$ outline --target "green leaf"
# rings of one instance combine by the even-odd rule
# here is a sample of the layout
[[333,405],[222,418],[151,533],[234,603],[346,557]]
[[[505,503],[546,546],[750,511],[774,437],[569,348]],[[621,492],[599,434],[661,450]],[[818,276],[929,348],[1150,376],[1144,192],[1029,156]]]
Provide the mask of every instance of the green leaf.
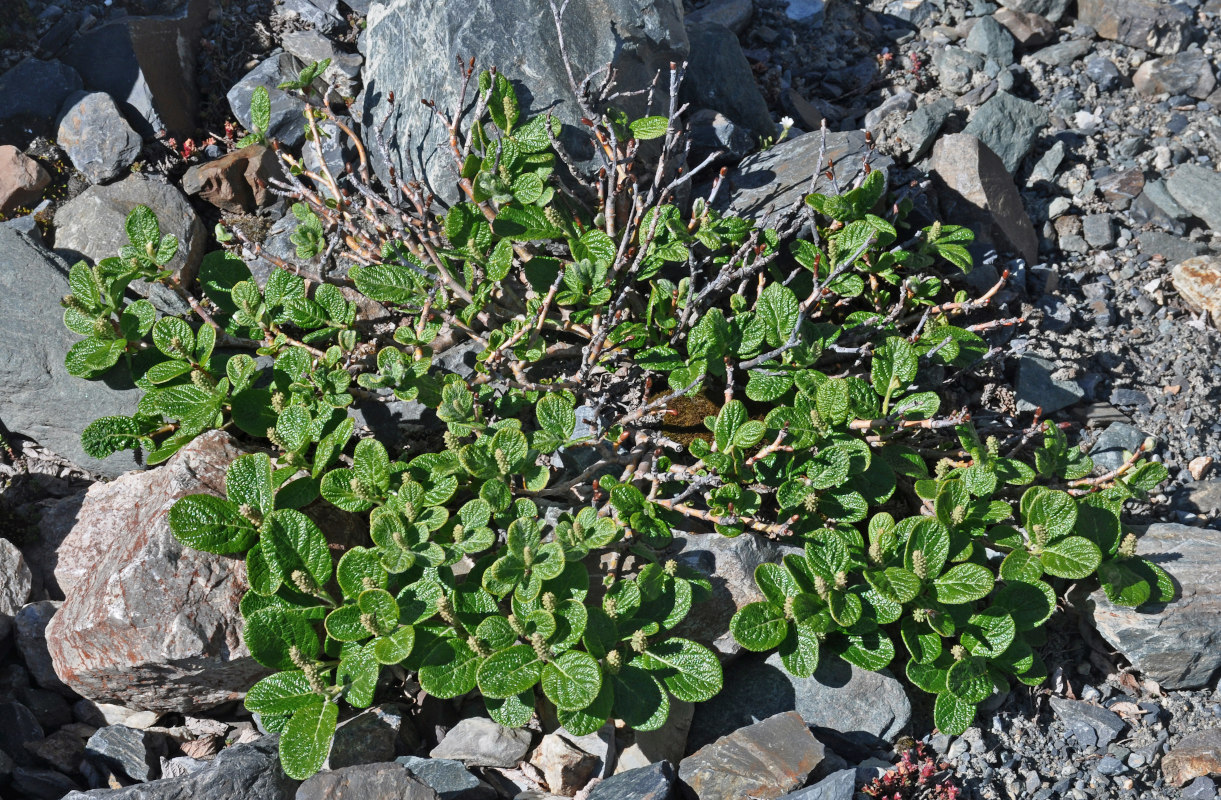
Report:
[[1014,619],[1002,607],[993,607],[972,615],[968,621],[967,627],[961,634],[961,642],[975,657],[996,658],[1006,651],[1012,643],[1016,634],[1016,627]]
[[782,610],[767,602],[754,602],[746,605],[736,612],[730,622],[730,629],[736,641],[748,650],[759,652],[773,649],[779,646],[787,634],[787,622]]
[[416,285],[418,279],[407,267],[391,264],[376,264],[364,267],[354,266],[348,271],[358,291],[371,299],[381,302],[396,304],[408,304],[419,294]]
[[890,337],[874,352],[871,367],[871,382],[876,392],[882,396],[905,387],[914,380],[918,367],[918,360],[915,348],[904,339],[897,337]]
[[335,733],[338,716],[338,705],[318,696],[315,701],[295,712],[281,735],[280,746],[280,758],[285,774],[296,780],[305,780],[320,770],[328,757]]
[[506,727],[517,728],[526,726],[534,715],[535,696],[533,690],[528,690],[518,695],[503,699],[484,697],[484,702],[491,718],[498,723]]
[[141,250],[150,245],[155,248],[160,244],[161,234],[156,214],[146,205],[136,205],[125,219],[125,230],[131,243]]
[[800,307],[795,292],[778,282],[769,282],[759,297],[758,312],[763,322],[767,344],[774,349],[788,342],[800,315]]
[[586,708],[596,699],[602,687],[602,671],[597,661],[590,655],[581,651],[569,650],[547,664],[541,673],[541,683],[544,693],[559,710],[574,711]]
[[820,660],[820,642],[817,634],[811,625],[804,623],[797,623],[788,627],[788,633],[778,648],[782,663],[787,671],[797,677],[810,677],[817,668]]
[[478,682],[480,690],[485,696],[495,698],[507,698],[528,690],[540,680],[544,665],[530,645],[521,644],[512,646],[489,656],[478,669]]
[[636,731],[651,731],[661,727],[669,715],[669,698],[659,681],[649,672],[633,664],[627,664],[616,673],[605,676],[613,688],[613,715]]
[[660,678],[670,693],[679,699],[688,702],[699,702],[707,700],[720,691],[722,684],[722,674],[720,662],[714,653],[704,646],[683,638],[675,638],[648,646],[647,650],[636,657],[632,663],[650,671]]
[[592,703],[583,709],[575,711],[568,711],[558,710],[557,716],[565,730],[575,736],[584,736],[596,732],[605,724],[612,713],[614,700],[614,691],[612,681],[608,678],[602,680],[602,686],[597,696]]
[[92,379],[98,377],[115,365],[125,350],[127,342],[122,339],[104,340],[93,336],[77,342],[70,347],[65,357],[65,367],[69,374],[79,378]]
[[139,422],[131,417],[117,416],[109,416],[96,419],[86,427],[81,436],[82,449],[92,458],[103,459],[116,452],[127,449],[134,449],[140,446],[143,428]]
[[849,646],[840,654],[843,659],[864,669],[877,671],[885,667],[893,660],[895,653],[894,644],[887,635],[879,631],[865,634],[851,634],[847,636]]
[[962,604],[983,598],[991,592],[994,584],[994,576],[988,568],[974,563],[963,563],[953,567],[944,574],[933,581],[933,592],[937,601],[944,604]]
[[629,127],[634,138],[638,140],[647,140],[659,138],[665,135],[668,129],[669,121],[667,117],[658,115],[640,118],[629,123]]
[[255,133],[265,134],[270,126],[270,97],[267,88],[261,85],[255,87],[250,100],[250,112],[251,124]]
[[376,549],[357,546],[345,552],[336,568],[336,578],[345,596],[356,599],[368,586],[385,589],[388,584],[388,575],[380,562],[380,555]]
[[331,580],[332,566],[329,548],[325,537],[312,520],[299,511],[290,508],[274,511],[262,528],[260,545],[269,567],[278,574],[283,582],[295,585],[292,576],[299,571],[308,574],[318,588],[324,586]]
[[1002,562],[999,573],[1001,579],[1007,581],[1032,582],[1037,581],[1043,576],[1043,566],[1039,559],[1023,549],[1016,549],[1009,553]]
[[937,695],[934,707],[934,723],[939,731],[947,735],[956,736],[960,735],[966,731],[974,720],[976,709],[975,704],[965,701],[946,691]]
[[272,469],[269,457],[263,453],[241,455],[228,466],[226,473],[226,490],[229,500],[239,509],[246,507],[258,512],[259,517],[265,517],[273,511],[275,500],[275,494],[272,482]]
[[312,418],[308,409],[300,405],[291,405],[279,414],[275,424],[275,433],[283,450],[287,452],[300,452],[311,442],[312,424]]
[[384,446],[377,439],[367,438],[359,441],[356,446],[353,459],[353,470],[356,477],[364,486],[384,492],[389,487],[390,465],[388,455]]
[[947,690],[958,698],[968,703],[980,703],[992,693],[993,683],[983,659],[971,656],[954,663],[949,669],[947,676]]
[[1092,575],[1098,568],[1102,560],[1102,554],[1096,543],[1080,536],[1070,536],[1053,542],[1044,548],[1039,557],[1046,572],[1057,577],[1078,580]]
[[418,674],[421,687],[429,694],[440,699],[447,699],[460,696],[472,690],[476,685],[480,665],[483,660],[465,641],[453,639],[443,639],[438,642],[425,656]]
[[312,658],[317,654],[319,645],[318,637],[310,623],[302,613],[288,608],[268,607],[256,612],[246,619],[243,635],[251,654],[260,664],[274,669],[289,670],[296,668],[296,663],[291,654],[295,647],[305,659]]
[[275,673],[260,680],[248,691],[245,700],[245,707],[251,712],[261,714],[282,714],[291,713],[313,702],[318,697],[313,691],[304,673],[298,670]]
[[[1070,534],[1076,524],[1077,516],[1077,503],[1067,492],[1044,489],[1037,487],[1026,492],[1022,499],[1022,509],[1025,526],[1034,539],[1037,529],[1045,530],[1049,542]],[[1028,502],[1026,498],[1033,493],[1033,499]]]
[[536,412],[540,426],[563,442],[567,442],[572,437],[576,424],[576,415],[571,401],[555,393],[544,395],[536,407]]
[[241,553],[247,550],[256,542],[257,532],[252,523],[240,514],[237,508],[228,501],[214,496],[198,494],[186,496],[180,499],[171,507],[168,517],[171,531],[184,544],[197,550],[219,554]]
[[372,643],[374,657],[381,664],[397,664],[408,658],[413,649],[415,641],[415,631],[411,626],[400,628],[392,634],[375,639]]

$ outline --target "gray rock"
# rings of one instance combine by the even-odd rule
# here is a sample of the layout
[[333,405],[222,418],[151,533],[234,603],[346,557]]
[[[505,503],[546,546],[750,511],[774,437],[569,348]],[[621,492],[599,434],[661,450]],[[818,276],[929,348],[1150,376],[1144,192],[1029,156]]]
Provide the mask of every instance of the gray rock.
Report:
[[[418,174],[445,201],[458,197],[447,139],[433,112],[419,103],[421,98],[431,99],[448,112],[458,97],[453,71],[454,53],[474,59],[479,70],[494,65],[515,84],[525,117],[550,109],[565,126],[560,136],[570,154],[585,168],[593,165],[594,150],[580,123],[581,118],[557,44],[557,34],[547,6],[528,0],[475,0],[458,4],[424,0],[390,0],[370,8],[364,50],[366,59],[362,126],[370,132],[392,111],[387,97],[392,91],[397,97],[385,134],[399,175]],[[669,63],[688,60],[688,44],[679,0],[575,0],[569,3],[564,20],[565,42],[576,80],[612,62],[621,90],[648,87],[659,70],[668,70]],[[619,100],[630,117],[643,116],[645,97],[629,97]],[[389,169],[373,145],[369,154],[384,182]],[[403,168],[409,160],[414,169]]]
[[70,292],[67,280],[68,265],[14,229],[0,228],[0,399],[0,418],[9,431],[29,437],[81,466],[113,476],[136,465],[129,453],[118,454],[101,461],[85,455],[79,438],[85,427],[97,417],[108,415],[130,415],[134,412],[141,393],[121,377],[109,377],[103,381],[86,381],[69,376],[63,365],[65,353],[80,338],[64,328],[59,300]]
[[1112,91],[1122,86],[1122,76],[1118,68],[1112,60],[1102,55],[1097,55],[1087,60],[1084,74],[1102,91]]
[[326,767],[333,770],[356,765],[392,761],[395,757],[399,736],[405,722],[401,707],[389,704],[367,710],[338,725]]
[[720,24],[731,30],[736,34],[741,34],[749,23],[753,14],[753,0],[712,0],[709,3],[687,14],[684,20],[689,23],[705,23],[710,22]]
[[959,94],[971,87],[973,75],[984,69],[984,58],[978,54],[957,46],[948,46],[937,50],[933,53],[933,64],[938,73],[940,84],[948,92]]
[[1148,96],[1166,93],[1172,95],[1185,94],[1198,99],[1206,99],[1217,85],[1209,57],[1199,50],[1190,50],[1176,55],[1144,61],[1133,75],[1133,85],[1139,93]]
[[78,784],[70,778],[55,770],[27,767],[17,767],[12,774],[10,789],[15,793],[13,797],[19,797],[25,800],[57,800],[79,788]]
[[[41,765],[48,766],[64,774],[77,774],[81,771],[82,761],[84,757],[85,743],[77,733],[66,730],[59,730],[42,740],[26,744],[27,748],[38,760]],[[0,777],[0,783],[4,779]]]
[[278,761],[278,736],[268,736],[250,743],[225,748],[205,767],[189,774],[118,789],[99,789],[86,792],[71,792],[62,800],[192,800],[293,800],[298,783],[285,775]]
[[413,776],[433,789],[439,796],[441,800],[495,800],[497,794],[493,788],[473,774],[460,761],[437,758],[423,758],[415,756],[404,756],[395,759],[396,763],[405,766]]
[[167,753],[166,741],[164,735],[121,725],[112,725],[101,728],[89,738],[85,750],[87,756],[137,781],[147,782],[160,776],[160,757]]
[[442,758],[460,761],[470,766],[482,766],[512,768],[517,767],[529,751],[531,736],[528,730],[507,728],[489,719],[474,717],[461,720],[429,754],[433,758]]
[[1037,141],[1039,133],[1048,121],[1048,114],[1037,104],[1020,99],[1006,92],[999,92],[977,110],[962,133],[976,137],[1001,159],[1010,174],[1014,173]]
[[846,735],[866,734],[865,738],[892,741],[907,728],[911,717],[911,705],[901,684],[887,671],[873,672],[851,665],[839,658],[828,657],[822,660],[813,676],[806,678],[793,677],[784,668],[777,653],[764,659],[755,655],[744,656],[726,665],[723,690],[710,700],[697,705],[688,744],[689,749],[698,748],[737,729],[786,710],[795,710],[809,727],[833,729]]
[[1084,238],[1091,247],[1105,250],[1114,244],[1114,227],[1111,215],[1103,213],[1086,215],[1082,220]]
[[713,534],[677,534],[671,547],[679,563],[716,577],[711,598],[694,606],[685,620],[675,629],[675,633],[712,646],[722,657],[735,655],[742,650],[729,631],[729,622],[736,610],[749,603],[764,599],[754,581],[754,573],[759,564],[777,562],[787,553],[800,551],[796,548],[779,544],[752,536],[729,537]]
[[852,800],[856,781],[856,769],[844,769],[833,773],[812,786],[785,795],[779,800]]
[[1174,220],[1186,220],[1192,216],[1191,212],[1184,208],[1170,193],[1163,178],[1146,182],[1144,189],[1144,195],[1164,214]]
[[285,16],[302,20],[321,33],[326,34],[335,30],[342,23],[342,16],[338,8],[338,0],[277,0],[277,11]]
[[787,0],[787,5],[785,9],[785,13],[788,19],[809,24],[819,25],[826,6],[826,0]]
[[756,138],[773,137],[776,133],[776,126],[771,119],[767,104],[759,89],[750,66],[743,54],[736,35],[729,29],[717,23],[688,23],[686,29],[690,45],[688,69],[682,88],[683,97],[695,106],[716,110],[735,122],[751,131]]
[[1221,174],[1208,167],[1193,163],[1186,163],[1179,166],[1166,179],[1166,187],[1171,196],[1185,209],[1202,220],[1214,231],[1221,231]]
[[0,105],[0,140],[23,147],[38,135],[53,135],[56,116],[64,101],[83,86],[80,75],[73,68],[55,60],[46,61],[28,57],[0,76],[0,97],[4,97],[4,103]]
[[23,687],[16,690],[13,694],[15,699],[30,710],[35,716],[44,730],[55,730],[73,721],[73,714],[71,706],[63,696],[55,692],[39,688]]
[[1178,263],[1208,252],[1208,246],[1202,242],[1192,241],[1156,230],[1142,232],[1137,238],[1137,242],[1142,253],[1152,255],[1162,255],[1169,263]]
[[702,109],[692,114],[688,122],[688,131],[691,138],[693,159],[698,163],[714,152],[723,151],[731,161],[738,161],[757,148],[757,141],[749,129],[737,124],[719,112],[709,109]]
[[1095,464],[1105,472],[1115,470],[1125,462],[1124,452],[1135,452],[1146,439],[1148,434],[1131,425],[1119,421],[1108,426],[1091,448],[1089,453]]
[[251,99],[256,88],[261,86],[267,89],[270,103],[270,122],[266,135],[296,152],[305,143],[304,128],[304,112],[306,104],[296,91],[291,92],[277,88],[280,83],[296,79],[304,64],[290,53],[281,52],[266,59],[248,73],[227,93],[226,97],[234,115],[244,128],[252,131]]
[[1065,41],[1043,48],[1031,54],[1030,58],[1039,63],[1052,67],[1068,66],[1092,51],[1094,46],[1092,41],[1083,39],[1074,39]]
[[295,800],[376,800],[382,798],[398,800],[437,800],[438,794],[425,783],[412,776],[408,769],[400,764],[391,762],[351,766],[329,772],[318,773],[301,784],[296,793]]
[[961,133],[942,137],[936,144],[930,163],[930,169],[942,190],[938,195],[942,213],[975,228],[980,244],[990,244],[1001,250],[1010,250],[1020,255],[1030,264],[1037,258],[1038,239],[1008,170],[1000,158],[985,144],[971,134]]
[[919,106],[913,114],[898,130],[896,136],[906,149],[907,160],[910,164],[923,157],[936,139],[949,114],[956,106],[951,98],[943,98],[931,103]]
[[71,696],[73,692],[59,679],[54,670],[46,635],[46,629],[56,614],[61,604],[57,601],[40,601],[24,606],[14,619],[17,637],[17,644],[31,676],[39,686]]
[[875,130],[882,121],[893,114],[911,111],[916,108],[916,97],[912,92],[905,90],[900,90],[893,95],[884,100],[882,104],[870,111],[864,118],[863,127],[867,130]]
[[1121,734],[1127,726],[1118,715],[1111,711],[1085,702],[1052,696],[1050,703],[1057,717],[1066,727],[1081,748],[1096,747],[1105,748]]
[[31,211],[39,204],[44,190],[50,183],[50,176],[37,161],[25,155],[13,145],[1,145],[0,150],[0,215],[11,217],[19,212],[22,216],[5,221],[5,225],[23,225],[19,220],[26,219],[27,233],[38,230]]
[[998,0],[1002,6],[1017,11],[1037,14],[1046,18],[1052,22],[1058,22],[1069,6],[1069,0]]
[[113,99],[105,92],[78,92],[69,97],[60,113],[57,139],[76,168],[92,183],[103,183],[116,177],[136,160],[142,148],[142,140],[123,117]]
[[662,761],[650,765],[619,773],[595,785],[588,795],[586,800],[670,800],[674,795],[674,786],[675,776],[673,768],[669,762]]
[[740,729],[705,746],[683,760],[679,766],[679,776],[699,800],[718,800],[731,797],[777,797],[804,785],[809,776],[823,759],[825,750],[796,712],[788,711]]
[[186,0],[166,16],[128,16],[88,30],[74,40],[63,57],[64,62],[77,70],[86,89],[105,92],[115,99],[131,124],[143,137],[151,137],[163,129],[181,139],[196,134],[199,97],[195,77],[195,67],[199,44],[211,4],[206,0]]
[[1057,368],[1050,361],[1026,353],[1019,359],[1017,390],[1017,408],[1019,412],[1031,411],[1040,407],[1045,415],[1073,405],[1084,398],[1085,392],[1076,381],[1069,379],[1059,379],[1052,377]]
[[1152,524],[1139,539],[1137,552],[1165,569],[1175,581],[1176,595],[1171,603],[1134,609],[1113,605],[1100,590],[1090,595],[1088,607],[1098,632],[1146,676],[1167,689],[1194,689],[1211,685],[1221,664],[1221,595],[1218,578],[1221,568],[1221,534],[1214,530],[1167,523]]
[[1014,38],[1007,29],[991,16],[985,16],[978,19],[972,27],[965,40],[966,48],[1005,67],[1014,62]]
[[[174,271],[185,286],[193,280],[207,244],[207,234],[202,223],[186,197],[175,185],[134,174],[114,184],[92,186],[60,208],[55,214],[55,238],[56,252],[71,264],[83,259],[91,263],[114,256],[128,240],[125,228],[126,216],[138,205],[145,205],[156,213],[162,234],[174,234],[180,240],[177,252],[166,268]],[[130,287],[139,293],[149,295],[148,283],[139,280]]]
[[29,598],[32,586],[32,574],[21,551],[9,540],[0,538],[0,575],[3,579],[0,583],[0,617],[11,618],[24,606]]
[[[822,139],[821,133],[813,132],[788,139],[767,150],[748,157],[729,175],[728,191],[721,194],[728,213],[752,219],[759,219],[770,210],[782,212],[800,203],[810,191],[810,186]],[[835,185],[846,191],[864,176],[864,164],[867,156],[873,169],[886,171],[893,163],[890,158],[871,154],[863,131],[828,133],[824,171],[828,162],[834,162]],[[835,194],[833,186],[820,173],[814,191],[826,194]]]
[[1215,782],[1212,778],[1205,776],[1199,776],[1182,788],[1181,793],[1182,800],[1214,800],[1217,796],[1217,790]]
[[678,763],[688,751],[688,740],[694,716],[695,704],[671,699],[669,716],[660,728],[652,731],[636,731],[620,734],[624,739],[615,761],[615,772],[619,773],[647,766],[662,761]]
[[1018,11],[1006,8],[1002,8],[993,15],[994,19],[1005,27],[1020,48],[1030,50],[1049,44],[1055,38],[1056,32],[1055,26],[1041,15]]
[[1206,480],[1193,482],[1182,488],[1176,495],[1174,499],[1175,507],[1202,515],[1216,516],[1221,514],[1221,478],[1214,478]]
[[33,757],[24,745],[44,739],[44,732],[33,712],[18,702],[0,702],[0,751],[5,752],[17,765],[28,766],[33,764]]
[[223,495],[225,469],[242,452],[224,432],[210,431],[195,439],[156,471],[131,473],[109,483],[94,484],[88,491],[73,527],[58,549],[57,580],[67,598],[47,629],[47,639],[57,675],[88,699],[159,712],[194,712],[235,700],[268,671],[250,657],[242,638],[238,602],[247,589],[244,559],[193,551],[180,543],[169,530],[167,515],[175,500],[193,492]]
[[1078,21],[1093,28],[1100,37],[1163,55],[1170,55],[1181,51],[1190,37],[1194,16],[1187,4],[1158,2],[1154,0],[1078,0]]
[[[308,169],[321,175],[321,166],[324,162],[332,175],[338,180],[345,170],[347,164],[359,165],[359,158],[355,143],[341,131],[336,123],[329,120],[325,120],[316,124],[323,137],[318,148],[311,141],[303,146],[303,159]],[[338,121],[354,131],[358,128],[350,118],[340,116]],[[318,155],[320,149],[322,154],[321,161]]]
[[346,52],[338,48],[332,40],[315,30],[303,30],[286,33],[282,38],[284,48],[303,63],[308,64],[330,59],[331,63],[321,76],[323,80],[345,96],[354,96],[357,81],[364,58],[358,54]]

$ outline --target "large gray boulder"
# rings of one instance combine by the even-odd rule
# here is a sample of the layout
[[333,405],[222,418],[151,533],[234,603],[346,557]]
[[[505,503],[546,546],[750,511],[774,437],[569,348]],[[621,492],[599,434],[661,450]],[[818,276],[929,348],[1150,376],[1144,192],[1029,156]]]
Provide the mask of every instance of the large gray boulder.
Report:
[[64,327],[60,299],[71,292],[67,281],[68,264],[25,235],[7,226],[0,226],[0,423],[11,432],[28,437],[81,466],[112,477],[137,466],[130,453],[120,453],[101,461],[86,456],[80,444],[81,431],[98,416],[134,414],[141,393],[117,369],[100,381],[87,381],[70,376],[63,365],[66,352],[80,337]]
[[178,498],[196,492],[223,496],[225,469],[241,452],[225,432],[214,431],[201,435],[155,471],[131,473],[112,482],[95,484],[88,490],[73,527],[58,549],[55,576],[67,599],[45,630],[54,670],[67,685],[89,699],[157,712],[194,712],[236,700],[267,671],[250,656],[242,638],[239,601],[248,588],[244,559],[195,551],[182,545],[169,530],[168,511]]
[[37,135],[53,135],[56,115],[66,98],[83,86],[81,77],[73,68],[55,60],[43,60],[31,57],[24,60],[0,76],[0,96],[5,99],[0,105],[0,140],[7,144],[24,147]]
[[1137,552],[1166,570],[1176,583],[1176,599],[1166,604],[1148,605],[1135,610],[1110,603],[1100,589],[1089,596],[1087,606],[1095,626],[1104,638],[1121,652],[1142,673],[1166,689],[1193,689],[1211,686],[1221,665],[1221,531],[1159,522],[1153,525],[1139,538]]
[[[446,0],[388,0],[370,8],[363,50],[367,60],[364,71],[363,130],[374,132],[391,109],[388,97],[393,91],[396,101],[384,134],[399,175],[408,174],[403,165],[409,160],[438,196],[451,201],[458,196],[448,136],[433,111],[419,103],[421,99],[433,100],[448,113],[457,101],[460,82],[454,56],[466,61],[473,57],[479,70],[495,66],[514,84],[525,116],[551,110],[565,126],[561,138],[574,158],[584,165],[591,163],[594,151],[580,126],[581,113],[571,90],[547,0],[471,0],[457,4]],[[669,62],[685,62],[688,50],[680,0],[570,0],[564,20],[565,43],[576,82],[611,62],[617,71],[619,88],[631,90],[647,87],[659,70],[668,70]],[[389,171],[371,134],[367,143],[376,171],[385,181]],[[642,96],[616,99],[633,118],[645,115]],[[466,100],[472,104],[476,93],[473,87]]]
[[[207,233],[187,198],[175,185],[134,174],[113,184],[92,186],[60,208],[55,215],[55,244],[57,252],[71,263],[83,259],[91,263],[118,254],[119,250],[128,240],[124,224],[127,216],[137,205],[146,205],[156,213],[162,232],[177,235],[179,242],[178,251],[167,266],[187,285],[193,279],[207,244]],[[132,289],[142,294],[149,294],[149,284],[139,281],[132,284]]]

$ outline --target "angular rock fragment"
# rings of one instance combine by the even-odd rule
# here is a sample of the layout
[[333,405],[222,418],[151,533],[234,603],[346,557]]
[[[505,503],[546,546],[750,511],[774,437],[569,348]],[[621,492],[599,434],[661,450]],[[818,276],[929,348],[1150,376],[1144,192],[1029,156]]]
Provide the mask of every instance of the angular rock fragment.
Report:
[[1189,38],[1194,16],[1186,4],[1157,2],[1153,0],[1078,0],[1078,21],[1095,29],[1102,38],[1163,55],[1171,55],[1183,49]]
[[183,191],[198,197],[225,211],[249,213],[276,200],[276,196],[270,190],[270,179],[284,180],[278,158],[274,152],[261,145],[254,144],[227,154],[218,159],[191,167],[182,178]]
[[679,764],[679,776],[700,800],[719,800],[732,797],[777,798],[805,784],[809,776],[823,759],[824,749],[797,713],[790,710],[738,730],[707,745],[686,758]]
[[1186,94],[1199,100],[1208,97],[1216,86],[1216,79],[1209,58],[1200,50],[1190,50],[1175,55],[1144,61],[1133,76],[1133,85],[1140,94],[1149,96],[1163,93],[1173,95]]
[[72,163],[92,184],[104,183],[120,175],[140,154],[143,141],[123,117],[113,99],[105,92],[78,92],[69,97],[60,113],[57,141],[64,149]]
[[1221,775],[1221,729],[1216,728],[1186,735],[1165,754],[1160,768],[1168,783],[1174,786],[1180,786],[1200,776]]
[[0,215],[8,216],[23,208],[27,209],[38,203],[43,191],[50,182],[50,177],[38,162],[26,156],[17,148],[12,145],[2,145],[0,149]]
[[1171,280],[1174,287],[1187,304],[1197,311],[1207,312],[1211,317],[1215,325],[1221,326],[1221,261],[1211,256],[1197,256],[1183,261],[1176,265],[1171,272]]
[[440,744],[431,751],[430,756],[434,758],[445,758],[460,761],[470,766],[480,766],[514,768],[524,759],[529,749],[531,737],[527,730],[507,728],[487,718],[467,718],[462,720],[448,732]]

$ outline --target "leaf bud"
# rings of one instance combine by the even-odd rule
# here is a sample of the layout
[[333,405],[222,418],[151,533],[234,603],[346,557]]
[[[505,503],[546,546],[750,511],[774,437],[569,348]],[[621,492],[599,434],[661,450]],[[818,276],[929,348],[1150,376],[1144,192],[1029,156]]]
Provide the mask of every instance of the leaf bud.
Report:
[[557,600],[555,594],[551,592],[547,592],[542,595],[541,602],[543,609],[554,614],[557,607]]
[[1031,526],[1031,533],[1038,549],[1042,549],[1048,544],[1049,532],[1046,526],[1042,524],[1035,524]]
[[960,661],[966,658],[969,652],[960,644],[956,644],[951,649],[951,654],[955,661]]
[[1134,533],[1129,532],[1123,539],[1118,549],[1118,555],[1123,558],[1133,558],[1136,554],[1137,538]]
[[954,468],[953,462],[947,458],[943,458],[938,461],[935,467],[935,477],[940,480],[946,477]]
[[848,584],[847,579],[847,574],[843,571],[838,571],[835,576],[835,589],[842,591],[846,589]]
[[812,514],[816,511],[818,504],[818,496],[816,492],[810,492],[803,497],[803,507],[806,512]]
[[272,409],[278,413],[282,412],[287,407],[287,397],[283,392],[276,391],[271,394],[271,403]]
[[290,582],[300,591],[306,594],[313,595],[318,591],[318,587],[312,576],[302,570],[293,570],[290,576]]
[[824,577],[820,575],[814,575],[814,584],[816,593],[821,597],[825,598],[829,591],[829,587],[828,583]]
[[1000,444],[996,436],[988,436],[985,443],[987,451],[991,457],[995,458],[999,456]]
[[524,626],[516,616],[517,615],[510,613],[506,619],[514,633],[519,637],[524,638],[526,635]]
[[875,564],[882,564],[884,557],[881,541],[876,539],[871,542],[868,551],[868,556],[871,562]]
[[468,636],[467,643],[472,650],[482,658],[488,658],[492,653],[490,648],[475,636]]
[[304,671],[309,665],[309,662],[305,659],[303,654],[297,645],[290,645],[289,650],[289,657],[293,664]]
[[381,633],[377,618],[371,613],[362,613],[359,618],[362,626],[373,636],[379,636]]
[[647,647],[648,643],[646,634],[641,630],[637,630],[632,635],[630,641],[630,645],[634,652],[639,653],[643,653]]
[[783,609],[785,618],[789,620],[793,619],[794,611],[795,597],[787,596],[784,603],[784,609]]
[[953,508],[950,515],[951,522],[955,525],[960,525],[967,519],[967,507],[959,505]]
[[922,581],[928,578],[928,568],[925,556],[922,550],[918,549],[912,552],[912,570]]
[[[457,621],[452,603],[446,594],[442,594],[436,601],[438,615],[448,624],[452,626],[456,625]],[[511,615],[510,621],[511,623],[515,620]]]
[[613,674],[617,674],[622,667],[622,657],[618,649],[608,652],[605,658],[606,665]]
[[364,590],[370,590],[378,588],[376,581],[372,577],[366,576],[361,579],[361,585]]
[[263,520],[263,516],[261,510],[248,503],[243,503],[239,508],[239,513],[257,527],[261,525]]
[[502,448],[496,448],[493,455],[497,465],[497,467],[501,474],[508,474],[511,470],[511,465],[507,456]]
[[565,221],[559,210],[554,205],[549,205],[544,210],[544,215],[548,222],[557,227],[564,227]]
[[604,609],[607,614],[612,620],[617,619],[618,614],[617,611],[617,604],[616,599],[612,597],[607,597],[604,602]]

